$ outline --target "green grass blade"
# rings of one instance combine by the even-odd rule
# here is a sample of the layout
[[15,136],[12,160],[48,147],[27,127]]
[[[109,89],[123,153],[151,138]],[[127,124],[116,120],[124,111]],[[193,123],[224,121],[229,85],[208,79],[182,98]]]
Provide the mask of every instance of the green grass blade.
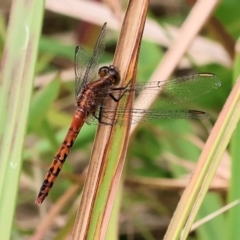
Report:
[[[229,203],[235,200],[240,198],[239,176],[240,167],[240,163],[239,159],[240,153],[239,145],[240,139],[240,128],[239,124],[236,128],[231,141],[231,155],[232,159],[231,176],[230,184],[229,193],[228,199]],[[240,217],[240,205],[236,206],[230,210],[228,218],[228,232],[229,234],[228,239],[238,239],[240,235],[239,223]],[[236,45],[237,46],[237,50],[235,59],[234,64],[234,73],[233,71],[234,85],[237,78],[240,74],[240,41],[239,39]]]
[[[171,222],[167,233],[164,239],[179,239],[181,234],[181,239],[186,239],[192,224],[199,209],[220,161],[225,150],[228,144],[237,124],[239,120],[240,114],[239,108],[240,90],[240,77],[231,93],[220,115],[204,148],[199,160],[195,171],[180,201],[175,214],[174,221]],[[184,228],[182,234],[181,233],[183,226]]]
[[22,150],[26,128],[27,119],[30,100],[32,89],[32,84],[34,73],[34,68],[36,60],[39,37],[41,31],[42,19],[44,8],[44,1],[35,1],[29,2],[18,0],[13,2],[11,12],[6,42],[2,59],[1,66],[0,112],[0,176],[0,219],[1,239],[10,239],[11,230],[14,214],[16,198],[18,195],[18,182],[20,174],[22,162]]

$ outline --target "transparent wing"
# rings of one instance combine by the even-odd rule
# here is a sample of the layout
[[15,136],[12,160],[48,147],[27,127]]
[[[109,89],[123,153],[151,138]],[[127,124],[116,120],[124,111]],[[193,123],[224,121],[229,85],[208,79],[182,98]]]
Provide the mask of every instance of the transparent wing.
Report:
[[[133,88],[117,88],[108,90],[108,94],[116,95],[117,92],[121,91],[120,96],[129,94],[133,91],[137,97],[143,90],[145,92],[137,99],[140,107],[142,102],[146,103],[149,99],[149,94],[152,94],[157,91],[161,90],[161,94],[159,100],[152,106],[151,110],[139,109],[131,109],[129,110],[119,109],[115,115],[116,123],[124,125],[128,122],[128,117],[132,115],[132,123],[137,123],[159,118],[166,118],[185,119],[189,118],[196,119],[206,119],[211,118],[209,114],[201,111],[193,110],[172,110],[171,106],[172,106],[178,103],[186,102],[199,97],[221,86],[221,81],[216,75],[208,73],[201,73],[171,80],[146,83],[139,83]],[[100,118],[100,122],[108,124],[115,124],[112,118],[112,114],[116,111],[105,106],[101,106],[102,110],[99,114]],[[106,91],[106,89],[101,89],[101,91]],[[100,98],[96,102],[100,102]]]
[[[198,119],[202,120],[211,118],[210,114],[207,113],[202,111],[196,110],[169,110],[165,111],[163,110],[159,111],[156,109],[151,110],[133,109],[124,110],[122,109],[118,110],[115,115],[115,120],[112,119],[112,114],[116,113],[115,112],[114,109],[105,109],[107,110],[102,110],[102,113],[101,113],[99,122],[103,124],[109,125],[120,124],[118,125],[136,124],[142,122],[146,122],[151,120],[162,119]],[[130,116],[132,120],[129,122]]]
[[87,117],[87,118],[85,122],[89,125],[95,125],[99,124],[99,120],[96,118],[91,114]]
[[[148,96],[156,93],[157,92],[161,92],[159,99],[153,108],[164,109],[172,105],[179,103],[187,102],[197,98],[221,86],[221,80],[216,75],[209,73],[201,73],[174,79],[165,81],[159,81],[147,83],[138,83],[132,88],[128,88],[120,90],[122,94],[127,95],[134,92],[135,96],[137,99],[138,103],[144,102],[148,101]],[[118,91],[111,89],[107,92],[115,96]],[[142,90],[144,94],[141,94]]]
[[81,90],[82,86],[91,81],[97,76],[98,66],[99,59],[101,58],[104,52],[105,48],[105,41],[104,41],[106,33],[106,23],[104,23],[100,34],[96,43],[92,57],[89,57],[87,53],[80,47],[77,47],[75,53],[75,76],[76,96],[77,96]]
[[84,49],[83,49],[79,46],[78,45],[75,49],[75,59],[74,63],[75,67],[75,92],[76,96],[78,95],[81,89],[81,88],[86,70],[87,70],[88,63],[89,63],[91,58]]
[[105,39],[106,29],[106,23],[105,23],[98,38],[97,42],[95,46],[93,54],[91,57],[80,47],[76,47],[75,54],[75,86],[76,96],[78,95],[81,90],[82,86],[86,84],[87,82],[91,81],[97,76],[98,66],[99,59],[100,59],[104,52],[105,46],[104,37]]

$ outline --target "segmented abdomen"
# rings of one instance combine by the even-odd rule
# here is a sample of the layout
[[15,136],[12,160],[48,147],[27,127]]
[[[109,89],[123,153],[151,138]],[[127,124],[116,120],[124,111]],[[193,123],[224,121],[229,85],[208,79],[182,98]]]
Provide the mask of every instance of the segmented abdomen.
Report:
[[35,202],[38,204],[41,204],[47,196],[50,190],[53,185],[56,178],[61,170],[66,158],[68,155],[75,140],[78,135],[80,130],[84,123],[87,117],[87,114],[83,111],[81,109],[77,109],[74,116],[70,127],[66,135],[64,140],[53,159],[53,160],[46,176],[44,180],[36,200]]

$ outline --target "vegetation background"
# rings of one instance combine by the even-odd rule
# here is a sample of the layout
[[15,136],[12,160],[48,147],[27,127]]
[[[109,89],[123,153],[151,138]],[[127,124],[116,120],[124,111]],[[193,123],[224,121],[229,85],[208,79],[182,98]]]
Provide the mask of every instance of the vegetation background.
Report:
[[[99,66],[111,64],[121,25],[117,24],[125,10],[128,1],[73,1],[79,8],[83,2],[85,14],[76,16],[76,10],[61,9],[56,1],[47,1],[43,19],[42,30],[38,47],[38,55],[35,67],[35,76],[22,155],[21,173],[11,234],[11,239],[66,239],[71,232],[79,201],[79,194],[82,189],[96,127],[85,125],[81,131],[68,158],[56,182],[44,204],[39,208],[34,202],[48,167],[66,133],[76,108],[75,99],[73,58],[75,46],[79,45],[91,54],[102,25],[106,20],[108,24],[108,33],[106,37],[106,51]],[[198,35],[173,74],[173,78],[199,72],[210,72],[219,76],[222,82],[222,87],[202,97],[184,105],[184,109],[197,109],[210,113],[212,118],[206,121],[184,120],[169,120],[159,119],[139,125],[131,136],[125,168],[124,186],[121,198],[121,212],[119,216],[118,239],[162,239],[165,233],[181,195],[194,169],[207,138],[236,80],[239,67],[238,60],[239,49],[237,40],[239,36],[240,28],[239,16],[240,2],[236,0],[221,1],[204,27],[200,35]],[[180,28],[192,9],[192,1],[150,1],[147,23],[143,38],[138,66],[137,81],[148,81],[177,35]],[[228,203],[240,197],[238,192],[233,193],[239,182],[237,178],[230,180],[232,173],[231,163],[233,158],[238,159],[240,155],[227,147],[214,179],[197,216],[198,220],[220,209]],[[239,222],[240,215],[233,217],[236,209],[221,214],[199,227],[189,235],[189,239],[238,239],[239,231],[233,224]],[[10,7],[17,2],[1,1],[0,6],[0,54],[3,62],[4,58],[3,51],[6,38]],[[17,87],[9,78],[13,88]],[[5,184],[11,192],[11,185]],[[108,14],[104,21],[106,10]],[[72,5],[69,0],[66,4]]]

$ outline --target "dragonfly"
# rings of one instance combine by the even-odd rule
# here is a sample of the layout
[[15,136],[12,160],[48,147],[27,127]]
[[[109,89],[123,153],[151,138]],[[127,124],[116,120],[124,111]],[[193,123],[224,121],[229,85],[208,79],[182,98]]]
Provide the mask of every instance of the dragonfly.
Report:
[[[119,124],[123,125],[128,123],[130,114],[131,116],[131,124],[160,118],[193,119],[206,119],[211,118],[209,114],[205,112],[197,110],[169,110],[170,107],[178,103],[183,103],[199,97],[221,86],[221,80],[215,75],[211,73],[200,73],[188,76],[165,81],[160,81],[145,83],[137,83],[132,88],[129,83],[127,86],[119,87],[120,79],[120,74],[116,67],[112,65],[101,67],[98,71],[98,63],[104,52],[105,47],[106,23],[103,26],[95,46],[92,56],[89,56],[85,50],[78,46],[75,50],[74,66],[75,72],[75,89],[77,108],[74,115],[69,129],[61,145],[57,151],[54,157],[43,182],[35,202],[40,205],[48,195],[79,133],[84,123],[90,124],[97,121],[100,124],[106,125]],[[144,90],[144,96],[141,96],[143,102],[148,100],[147,95],[152,94],[161,89],[161,99],[150,110],[144,109],[120,109],[116,110],[110,108],[105,105],[106,100],[111,100],[116,102],[120,101],[122,97],[134,93],[137,97]],[[114,122],[110,113],[115,113]],[[96,77],[98,72],[98,79]]]

